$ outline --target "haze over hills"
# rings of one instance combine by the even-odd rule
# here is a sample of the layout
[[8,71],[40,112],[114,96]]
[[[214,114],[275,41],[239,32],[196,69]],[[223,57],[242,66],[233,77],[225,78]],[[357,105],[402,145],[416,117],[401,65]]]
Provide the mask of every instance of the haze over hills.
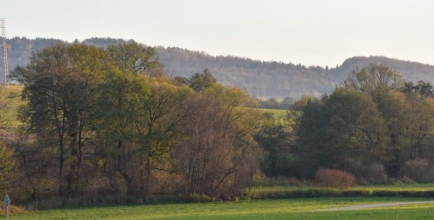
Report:
[[[434,66],[419,63],[388,58],[383,56],[355,57],[347,59],[340,66],[332,67],[306,66],[299,64],[276,62],[267,62],[232,56],[212,56],[202,52],[192,51],[185,49],[170,47],[155,47],[160,60],[165,66],[168,73],[172,76],[180,76],[189,77],[197,72],[202,72],[206,67],[215,76],[219,83],[240,87],[256,97],[287,97],[298,98],[306,94],[318,96],[332,92],[336,85],[342,83],[351,73],[354,69],[366,66],[371,63],[382,64],[398,71],[409,81],[417,81],[421,80],[434,84]],[[17,65],[26,65],[32,52],[59,43],[68,43],[57,39],[30,39],[16,37],[8,40],[9,69],[13,70]],[[121,39],[101,38],[92,38],[82,41],[86,43],[104,47],[109,45],[122,43],[127,41]],[[3,59],[0,59],[1,66]]]

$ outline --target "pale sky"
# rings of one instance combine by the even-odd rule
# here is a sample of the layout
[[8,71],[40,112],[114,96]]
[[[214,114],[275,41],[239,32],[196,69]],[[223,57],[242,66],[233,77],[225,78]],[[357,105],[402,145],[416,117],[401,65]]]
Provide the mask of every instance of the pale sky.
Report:
[[113,0],[0,0],[0,17],[5,19],[7,37],[48,38],[56,38],[69,41],[76,39],[81,40],[92,37],[105,37],[129,39],[151,46],[170,46],[205,52],[211,55],[230,55],[251,58],[256,60],[289,62],[306,65],[333,66],[340,65],[345,59],[355,56],[383,55],[388,57],[434,65],[434,0],[270,0],[266,1],[252,0]]

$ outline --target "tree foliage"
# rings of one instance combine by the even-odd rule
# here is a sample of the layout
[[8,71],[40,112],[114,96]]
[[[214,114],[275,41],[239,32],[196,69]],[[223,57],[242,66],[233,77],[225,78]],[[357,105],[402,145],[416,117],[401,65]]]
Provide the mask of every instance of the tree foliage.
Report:
[[296,130],[298,134],[298,152],[303,164],[302,168],[306,174],[310,174],[320,167],[340,169],[346,169],[354,160],[366,165],[378,163],[384,164],[390,176],[397,177],[402,166],[406,161],[424,157],[430,153],[428,141],[429,133],[433,127],[433,121],[430,113],[433,109],[429,95],[429,84],[420,81],[416,87],[407,82],[405,88],[399,74],[385,66],[372,64],[370,66],[354,71],[352,76],[346,81],[343,87],[337,87],[331,95],[323,97],[321,101],[312,102],[309,98],[295,104],[304,113],[298,118]]
[[[256,169],[254,134],[256,130],[256,113],[249,108],[256,103],[240,89],[219,85],[209,71],[205,70],[188,81],[188,85],[178,83],[164,74],[162,64],[158,62],[153,49],[132,42],[127,44],[99,48],[82,44],[60,45],[42,50],[34,54],[29,65],[14,69],[14,79],[24,84],[23,99],[28,102],[21,112],[21,118],[25,126],[28,137],[16,143],[20,167],[25,174],[22,180],[29,197],[36,199],[54,193],[36,182],[40,181],[56,189],[60,197],[67,198],[85,194],[112,193],[144,196],[164,192],[182,192],[187,195],[197,193],[215,196],[233,195],[249,184]],[[42,178],[51,175],[55,180]]]
[[205,90],[207,88],[216,83],[217,81],[212,75],[207,68],[201,73],[197,73],[192,76],[188,81],[190,86],[193,90],[197,92],[201,92]]
[[25,68],[21,67],[16,68],[13,73],[14,78],[25,86],[23,93],[23,99],[28,101],[28,106],[22,112],[22,119],[28,123],[30,128],[40,141],[46,142],[44,147],[57,148],[59,158],[57,159],[59,184],[59,194],[75,195],[79,190],[81,164],[83,160],[83,154],[90,138],[92,127],[92,118],[91,109],[95,100],[94,90],[102,74],[102,53],[100,49],[78,44],[74,44],[69,46],[57,45],[34,54],[29,65]]
[[13,157],[13,149],[9,148],[0,140],[0,188],[3,192],[4,191],[8,188],[12,187],[16,177],[16,173],[15,170],[17,166],[15,159]]
[[[283,103],[293,106],[287,117],[292,122],[282,125],[256,111],[257,102],[241,89],[220,84],[207,68],[188,77],[169,78],[154,49],[132,42],[99,48],[79,43],[58,45],[41,50],[33,54],[28,65],[13,70],[14,80],[24,85],[22,96],[26,103],[20,110],[21,128],[16,130],[14,141],[9,141],[0,153],[0,167],[7,171],[4,176],[10,176],[10,169],[18,168],[21,175],[15,176],[21,185],[14,190],[23,201],[43,199],[60,195],[65,203],[68,199],[111,195],[143,198],[152,194],[173,193],[185,195],[200,194],[225,198],[240,194],[245,187],[251,185],[259,167],[267,177],[294,176],[313,179],[315,172],[321,168],[356,171],[357,179],[368,179],[367,172],[377,172],[376,176],[384,178],[386,169],[388,177],[399,178],[412,161],[423,160],[428,170],[434,154],[432,144],[434,101],[431,84],[420,81],[416,84],[402,81],[399,73],[385,66],[373,64],[364,68],[355,70],[345,83],[321,98],[306,96],[294,103],[288,97]],[[282,105],[274,99],[268,99],[270,103]],[[263,64],[278,68],[279,64]],[[294,65],[298,70],[306,67]]]
[[[408,80],[415,82],[419,80],[433,83],[434,66],[415,62],[404,61],[380,56],[360,57],[347,58],[342,64],[331,68],[290,63],[277,62],[273,61],[267,62],[242,57],[226,56],[212,56],[206,53],[173,47],[159,47],[153,48],[158,56],[158,61],[165,65],[165,69],[171,76],[188,78],[206,68],[212,73],[219,83],[226,85],[234,85],[257,97],[290,97],[299,98],[305,95],[319,96],[325,93],[331,93],[334,89],[336,84],[342,83],[355,68],[368,66],[372,63],[385,65],[398,71]],[[15,37],[7,40],[8,47],[9,68],[13,69],[17,66],[24,66],[28,64],[31,53],[59,43],[66,44],[69,43],[56,39],[47,39],[41,38],[31,39],[23,37]],[[132,43],[132,40],[128,40],[108,38],[88,38],[81,42],[86,44],[104,48],[114,45]],[[0,59],[0,65],[2,65],[2,59]]]
[[203,93],[197,93],[188,101],[187,105],[190,106],[187,110],[182,124],[184,128],[183,138],[177,142],[174,156],[177,163],[177,172],[180,172],[184,178],[182,180],[182,190],[187,193],[192,193],[216,195],[229,195],[240,192],[245,185],[248,184],[255,171],[255,151],[253,139],[253,135],[256,129],[256,122],[257,116],[251,109],[245,108],[246,103],[251,102],[246,94],[235,88],[224,88],[219,85],[214,85],[203,91]]
[[348,78],[345,83],[348,87],[352,87],[363,92],[370,94],[376,91],[383,89],[399,89],[403,86],[404,82],[401,75],[397,71],[393,70],[388,67],[384,65],[379,65],[370,63],[369,67],[365,67],[361,69],[354,70],[352,76]]
[[289,128],[282,125],[276,125],[273,116],[268,116],[268,114],[265,114],[262,120],[264,123],[260,127],[259,131],[256,133],[255,138],[263,152],[259,158],[260,162],[261,169],[267,177],[272,177],[289,176],[294,175],[298,175],[295,165],[296,165],[297,159],[294,154],[293,137],[293,132],[291,132]]

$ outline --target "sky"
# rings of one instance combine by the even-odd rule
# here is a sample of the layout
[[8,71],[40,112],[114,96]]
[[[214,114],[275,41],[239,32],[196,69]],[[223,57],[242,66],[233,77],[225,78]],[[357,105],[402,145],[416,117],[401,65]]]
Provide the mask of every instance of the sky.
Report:
[[274,61],[312,66],[339,66],[345,59],[356,56],[367,56],[376,55],[434,65],[434,0],[267,0],[111,0],[0,0],[0,17],[5,19],[6,32],[7,38],[18,36],[32,39],[37,37],[62,39],[67,41],[82,40],[92,37],[105,37],[129,39],[151,46],[179,47],[191,50],[205,52],[211,55],[229,55],[265,61]]

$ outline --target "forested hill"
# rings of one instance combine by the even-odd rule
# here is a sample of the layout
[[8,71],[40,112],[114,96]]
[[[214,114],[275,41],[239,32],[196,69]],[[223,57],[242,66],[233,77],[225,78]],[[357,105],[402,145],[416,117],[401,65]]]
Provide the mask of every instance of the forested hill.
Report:
[[[203,52],[190,51],[185,49],[175,48],[156,47],[160,61],[165,64],[168,73],[173,76],[183,76],[188,77],[207,68],[217,78],[218,82],[227,85],[234,85],[250,92],[252,95],[260,97],[268,96],[281,97],[289,97],[297,98],[304,94],[319,95],[333,91],[335,85],[343,82],[351,73],[354,68],[367,66],[370,63],[383,64],[400,72],[408,81],[417,81],[422,80],[428,82],[434,83],[434,66],[427,65],[415,62],[403,61],[379,56],[365,57],[355,57],[345,60],[342,65],[331,68],[314,66],[307,67],[301,64],[297,64],[277,62],[266,62],[245,58],[229,56],[211,56]],[[16,37],[8,40],[9,49],[8,53],[9,59],[9,69],[12,70],[18,65],[26,65],[31,52],[58,43],[65,43],[64,41],[53,39],[44,39],[40,38],[34,39],[20,38]],[[121,39],[101,38],[91,38],[83,41],[90,44],[94,44],[98,46],[106,46],[112,44],[124,43],[126,41]],[[3,59],[0,59],[1,66]]]

